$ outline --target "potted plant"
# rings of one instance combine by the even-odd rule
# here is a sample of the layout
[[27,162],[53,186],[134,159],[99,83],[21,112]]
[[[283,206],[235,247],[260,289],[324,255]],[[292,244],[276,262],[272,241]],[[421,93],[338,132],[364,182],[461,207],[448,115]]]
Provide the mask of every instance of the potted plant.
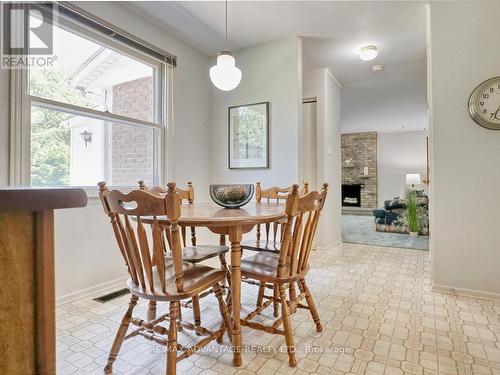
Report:
[[419,224],[417,214],[417,199],[415,191],[408,191],[407,196],[407,206],[406,213],[407,215],[408,229],[410,233],[410,236],[418,236]]

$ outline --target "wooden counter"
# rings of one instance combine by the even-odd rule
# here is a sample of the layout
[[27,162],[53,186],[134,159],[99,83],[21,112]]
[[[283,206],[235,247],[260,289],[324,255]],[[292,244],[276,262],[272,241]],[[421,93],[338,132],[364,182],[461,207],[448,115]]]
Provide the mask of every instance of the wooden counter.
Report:
[[27,188],[0,188],[0,300],[2,304],[0,312],[0,374],[18,375],[55,375],[55,315],[54,252],[54,209],[86,207],[87,197],[83,189],[71,188]]

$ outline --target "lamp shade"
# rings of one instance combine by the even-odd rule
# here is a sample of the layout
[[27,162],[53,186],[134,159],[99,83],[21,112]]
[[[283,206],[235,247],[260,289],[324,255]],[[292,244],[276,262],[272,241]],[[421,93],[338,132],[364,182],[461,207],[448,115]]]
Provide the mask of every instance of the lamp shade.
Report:
[[241,80],[242,74],[241,70],[235,66],[235,59],[231,54],[222,52],[217,58],[217,62],[216,65],[212,66],[209,72],[212,83],[219,89],[224,91],[228,91],[232,90],[238,86]]
[[421,184],[421,178],[420,174],[406,174],[406,185],[416,185]]

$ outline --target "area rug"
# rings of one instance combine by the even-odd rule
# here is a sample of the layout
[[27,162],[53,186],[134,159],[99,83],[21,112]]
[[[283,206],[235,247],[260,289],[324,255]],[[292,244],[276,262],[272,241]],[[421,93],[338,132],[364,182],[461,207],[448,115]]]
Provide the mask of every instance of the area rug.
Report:
[[342,215],[342,238],[345,243],[365,244],[379,246],[405,248],[412,249],[425,250],[429,250],[429,240],[428,236],[424,236],[412,237],[406,234],[379,232],[375,231],[373,216],[346,215]]

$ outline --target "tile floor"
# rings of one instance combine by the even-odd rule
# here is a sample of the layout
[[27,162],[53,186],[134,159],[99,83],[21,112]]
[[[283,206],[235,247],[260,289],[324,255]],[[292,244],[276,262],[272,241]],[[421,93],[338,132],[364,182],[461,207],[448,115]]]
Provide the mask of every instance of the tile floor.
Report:
[[424,236],[412,237],[408,234],[381,232],[376,231],[373,216],[349,215],[342,215],[342,238],[345,243],[365,244],[379,246],[396,247],[412,249],[427,250],[429,249],[429,236]]
[[[287,355],[278,350],[285,343],[283,338],[243,328],[243,343],[249,345],[243,355],[243,366],[238,369],[232,367],[227,338],[223,347],[213,342],[204,353],[192,356],[178,365],[178,374],[262,374],[385,374],[389,375],[406,374],[500,374],[500,302],[431,292],[428,252],[403,249],[346,244],[332,250],[312,253],[309,285],[315,297],[324,328],[323,333],[317,333],[307,310],[300,310],[292,317],[299,362],[296,369],[288,368]],[[75,374],[102,374],[110,346],[122,315],[126,308],[128,296],[102,304],[86,299],[59,306],[57,310],[57,327],[58,375]],[[114,368],[116,374],[165,374],[165,357],[163,349],[137,336],[125,342]],[[218,311],[213,295],[202,300],[202,318],[206,326],[216,328],[219,323]],[[256,287],[244,284],[242,314],[251,309],[255,303]],[[185,343],[193,338],[181,332],[179,336]],[[184,320],[192,319],[189,310],[183,309]],[[138,310],[145,312],[145,303],[139,303]]]

